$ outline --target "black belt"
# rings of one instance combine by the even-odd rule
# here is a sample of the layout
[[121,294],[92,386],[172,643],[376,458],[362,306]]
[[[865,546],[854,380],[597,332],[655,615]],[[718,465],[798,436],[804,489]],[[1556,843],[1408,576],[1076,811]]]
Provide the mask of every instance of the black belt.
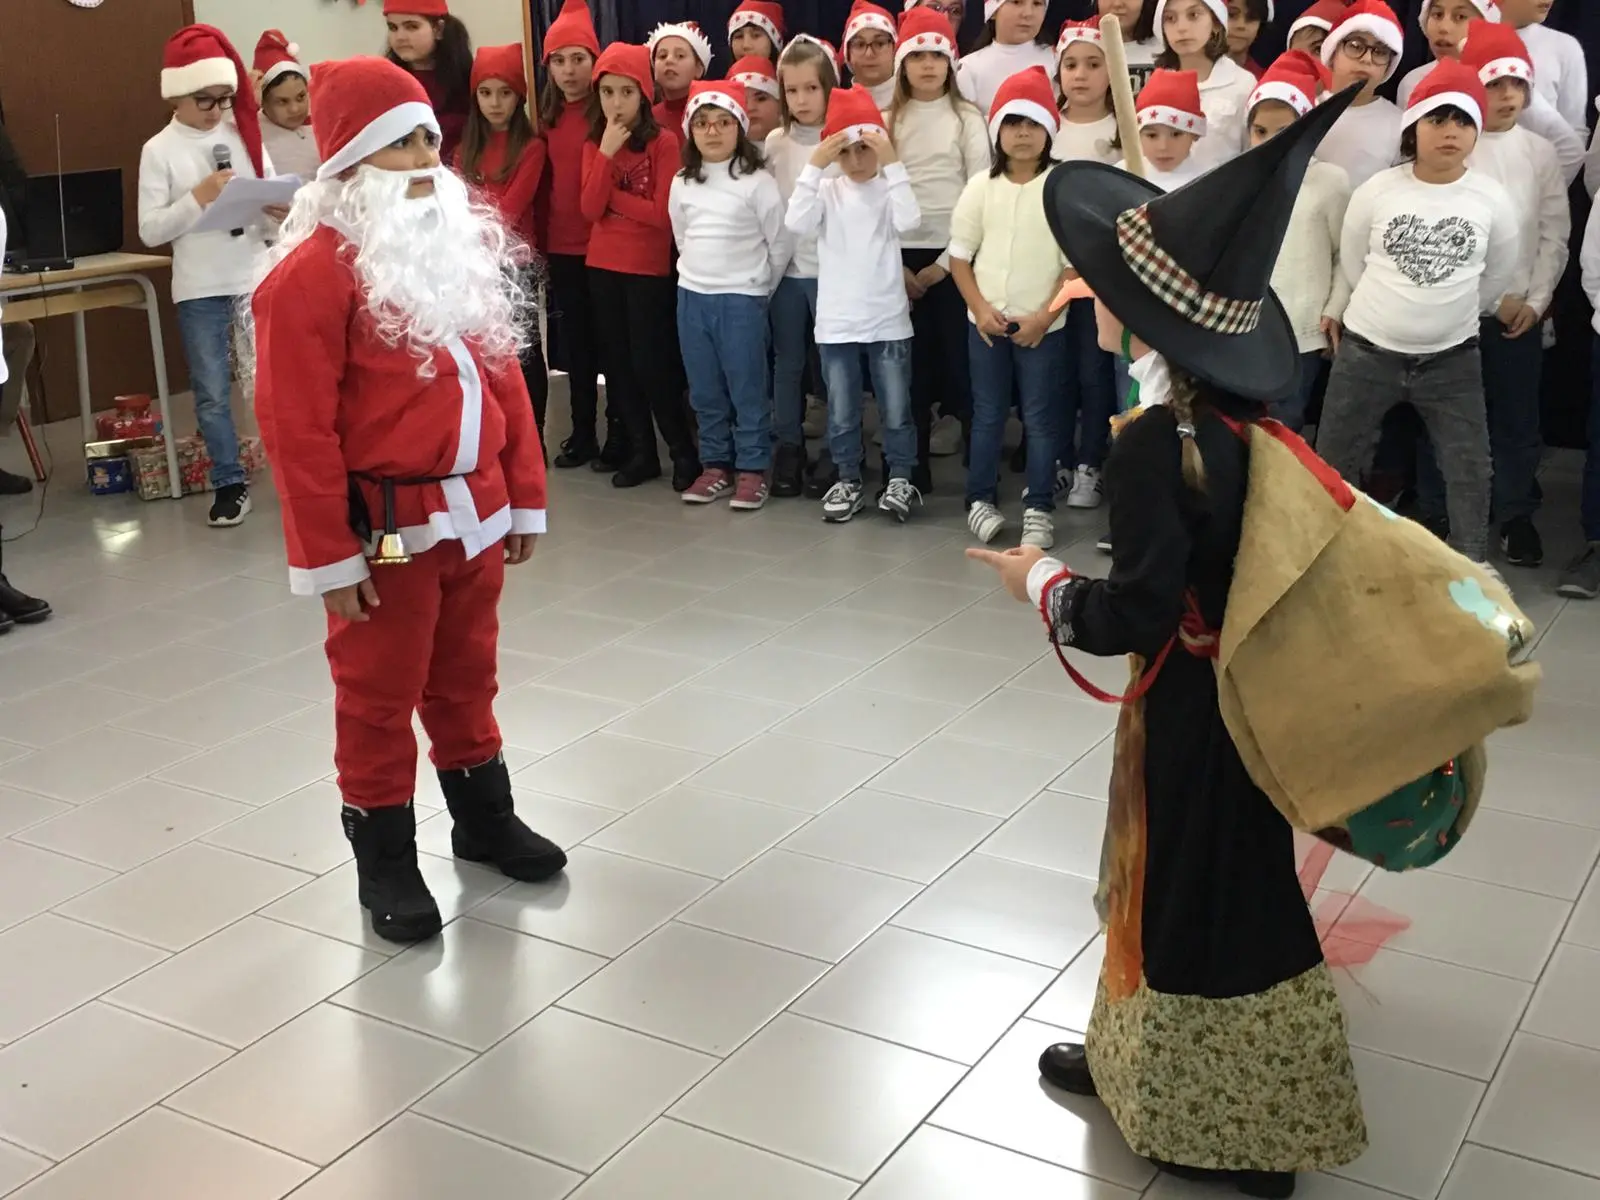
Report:
[[353,470],[348,477],[349,525],[364,545],[370,545],[375,532],[370,512],[360,482],[377,484],[381,488],[384,510],[383,535],[394,535],[398,533],[395,505],[395,488],[402,486],[417,486],[442,483],[449,479],[462,478],[459,474],[439,476],[384,477]]

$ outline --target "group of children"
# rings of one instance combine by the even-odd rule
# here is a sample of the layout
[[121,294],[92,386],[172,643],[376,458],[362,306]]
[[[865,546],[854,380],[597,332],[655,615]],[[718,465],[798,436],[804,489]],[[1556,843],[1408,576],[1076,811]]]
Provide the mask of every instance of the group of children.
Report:
[[[1124,160],[1099,20],[1069,21],[1049,40],[1043,0],[984,0],[984,32],[963,56],[945,6],[909,0],[902,14],[856,0],[837,50],[819,36],[788,32],[779,2],[742,0],[727,22],[731,69],[711,81],[712,42],[692,21],[659,26],[644,45],[600,44],[584,0],[568,0],[543,38],[544,86],[529,116],[521,46],[471,51],[465,30],[441,0],[385,0],[392,58],[416,74],[439,110],[446,156],[525,240],[547,291],[551,363],[568,374],[574,426],[554,465],[607,471],[618,488],[659,479],[658,434],[683,501],[758,510],[770,496],[819,496],[825,520],[847,521],[866,506],[863,393],[876,399],[884,466],[877,507],[904,521],[931,486],[930,455],[965,443],[968,525],[986,543],[1007,529],[999,488],[1004,426],[1014,410],[1025,428],[1022,541],[1050,547],[1055,503],[1094,508],[1113,415],[1146,381],[1147,367],[1098,348],[1092,300],[1057,301],[1072,273],[1044,219],[1043,186],[1055,162]],[[1098,0],[1099,16],[1117,16],[1137,93],[1135,118],[1146,177],[1168,191],[1280,132],[1330,94],[1360,87],[1305,178],[1274,286],[1300,337],[1304,378],[1277,415],[1299,429],[1321,395],[1320,448],[1351,477],[1370,469],[1388,411],[1409,401],[1427,425],[1417,468],[1422,512],[1474,560],[1486,560],[1491,528],[1511,564],[1538,565],[1538,382],[1545,322],[1571,234],[1565,191],[1584,163],[1586,81],[1573,39],[1544,28],[1539,0],[1428,0],[1420,22],[1436,61],[1405,77],[1398,106],[1377,93],[1398,71],[1406,33],[1385,0],[1319,0],[1287,25],[1287,53],[1263,70],[1248,55],[1272,9],[1266,0]],[[245,290],[206,253],[211,280],[190,288],[186,248],[184,232],[217,177],[191,170],[148,207],[182,217],[140,223],[152,244],[177,236],[175,286],[208,444],[219,420],[203,342],[217,327],[183,315],[192,302]],[[268,33],[256,53],[267,147],[277,170],[313,171],[303,71],[280,34]],[[1585,527],[1591,548],[1562,581],[1570,595],[1600,594],[1600,510]],[[204,90],[176,96],[175,140],[212,139]],[[807,394],[826,394],[826,451],[814,461],[806,450]],[[543,429],[546,364],[537,349],[523,363]],[[227,447],[212,446],[222,501]],[[599,376],[607,382],[603,437],[599,431]]]

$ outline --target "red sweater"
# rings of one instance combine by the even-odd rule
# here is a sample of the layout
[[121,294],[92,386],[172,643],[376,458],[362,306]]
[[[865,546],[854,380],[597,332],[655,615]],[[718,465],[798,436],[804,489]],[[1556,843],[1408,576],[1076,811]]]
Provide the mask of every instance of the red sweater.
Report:
[[544,193],[544,246],[549,254],[584,256],[588,250],[591,223],[582,210],[583,173],[585,148],[592,145],[588,139],[588,123],[582,105],[566,104],[557,122],[544,131],[543,137],[547,150],[549,184]]
[[[534,138],[524,146],[512,172],[504,181],[498,178],[505,164],[508,135],[504,132],[492,132],[477,165],[477,179],[468,178],[468,182],[498,209],[504,221],[528,244],[537,249],[533,202],[545,170],[546,148],[544,141]],[[461,153],[457,151],[455,167],[461,170]]]
[[440,153],[441,161],[448,164],[454,162],[458,144],[463,133],[468,111],[464,108],[456,110],[445,107],[447,98],[445,88],[433,68],[421,69],[411,71],[427,93],[441,130],[441,140]]
[[688,95],[678,100],[662,100],[653,106],[652,115],[661,129],[670,133],[678,142],[681,147],[686,135],[683,126],[688,104]]
[[673,240],[669,210],[671,181],[679,166],[679,145],[672,137],[656,136],[641,153],[626,145],[611,159],[602,156],[596,143],[588,142],[583,147],[582,215],[593,224],[586,259],[589,266],[627,274],[657,276],[670,275]]

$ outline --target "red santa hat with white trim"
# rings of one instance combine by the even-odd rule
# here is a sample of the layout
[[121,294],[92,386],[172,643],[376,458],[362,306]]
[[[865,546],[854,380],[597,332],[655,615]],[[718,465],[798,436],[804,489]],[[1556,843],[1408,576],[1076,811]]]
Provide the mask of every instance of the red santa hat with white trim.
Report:
[[781,99],[781,90],[774,64],[764,56],[754,55],[743,57],[734,63],[728,72],[727,79],[741,84],[747,92],[759,91],[776,100]]
[[836,134],[845,133],[847,145],[862,140],[863,134],[873,128],[887,133],[881,113],[871,95],[865,88],[855,85],[848,87],[835,87],[830,95],[822,136],[824,140]]
[[1156,69],[1136,99],[1136,121],[1140,129],[1153,125],[1163,125],[1201,138],[1207,131],[1207,122],[1200,100],[1198,75],[1195,71]]
[[[1209,9],[1218,23],[1225,29],[1228,23],[1227,0],[1200,0]],[[1153,16],[1153,24],[1158,36],[1163,27],[1164,12],[1169,0],[1157,0]],[[1273,0],[1269,0],[1269,21],[1273,18],[1270,11]]]
[[575,47],[588,50],[592,57],[599,58],[600,45],[591,14],[585,0],[565,0],[557,16],[550,26],[543,39],[543,60],[547,62],[553,51]]
[[1357,0],[1345,10],[1343,18],[1333,28],[1324,41],[1321,51],[1322,62],[1331,67],[1340,45],[1349,37],[1358,33],[1371,37],[1391,50],[1392,56],[1385,80],[1391,79],[1398,69],[1404,49],[1404,33],[1398,15],[1384,0]]
[[284,74],[295,74],[308,77],[307,69],[296,59],[300,48],[293,43],[279,30],[271,29],[262,33],[255,47],[252,65],[259,86],[263,91]]
[[711,43],[697,22],[687,21],[660,24],[648,35],[646,46],[653,57],[659,43],[665,39],[675,37],[685,41],[702,64],[703,69],[709,67],[713,54]]
[[1476,71],[1485,88],[1502,79],[1517,79],[1531,86],[1534,82],[1535,68],[1529,52],[1519,33],[1509,25],[1478,21],[1469,23],[1466,39],[1462,45],[1460,62]]
[[399,15],[410,15],[421,16],[433,19],[440,19],[450,15],[447,0],[384,0],[383,11],[384,16]]
[[710,106],[724,109],[737,120],[742,130],[748,132],[749,121],[747,107],[747,97],[744,85],[736,80],[708,81],[701,80],[691,84],[685,109],[683,128],[685,135],[689,133],[693,117],[699,109]]
[[161,94],[164,99],[172,100],[192,95],[208,88],[225,87],[233,89],[232,118],[258,177],[265,173],[258,103],[252,78],[237,50],[221,31],[210,25],[194,24],[178,30],[164,46],[161,76]]
[[1278,101],[1288,105],[1299,118],[1306,115],[1317,105],[1320,92],[1331,84],[1330,73],[1321,62],[1304,51],[1288,51],[1275,60],[1265,71],[1249,99],[1246,112],[1253,113],[1257,106],[1266,101]]
[[843,66],[838,49],[831,42],[807,33],[797,33],[790,39],[780,54],[778,63],[780,67],[793,49],[802,44],[810,44],[822,50],[833,67],[835,85],[842,79]]
[[1055,47],[1057,62],[1063,57],[1069,47],[1075,44],[1085,44],[1104,50],[1104,38],[1096,20],[1087,20],[1081,21],[1069,20],[1063,23]]
[[[1467,2],[1481,14],[1482,19],[1497,24],[1502,21],[1502,11],[1497,0],[1467,0]],[[1430,5],[1424,2],[1419,9],[1419,23],[1425,30],[1428,12]]]
[[1048,74],[1043,67],[1036,65],[1009,76],[998,88],[988,113],[988,125],[991,142],[997,141],[1002,123],[1007,116],[1023,117],[1044,127],[1053,137],[1059,130],[1060,116],[1056,106],[1055,93]]
[[1302,30],[1314,28],[1329,32],[1342,20],[1352,0],[1318,0],[1291,23],[1286,34],[1286,40],[1291,41]]
[[871,30],[885,33],[892,39],[899,37],[894,17],[886,9],[868,0],[855,0],[847,19],[841,43],[847,49],[850,41],[859,34]]
[[438,135],[441,130],[423,86],[410,71],[381,57],[364,56],[315,64],[311,70],[311,105],[316,114],[315,132],[318,150],[324,160],[316,173],[319,181],[332,180],[392,143],[409,136],[419,125]]
[[730,16],[727,26],[727,32],[730,39],[737,30],[752,25],[768,36],[777,50],[781,50],[785,40],[785,19],[782,5],[771,0],[743,0]]
[[897,72],[906,58],[913,53],[927,52],[943,54],[954,68],[959,56],[954,31],[947,15],[929,7],[910,10],[900,19],[899,38],[895,53],[895,68]]
[[1482,130],[1484,121],[1483,114],[1487,106],[1486,90],[1475,69],[1455,60],[1439,60],[1414,90],[1402,117],[1402,128],[1410,128],[1428,114],[1445,107],[1457,107],[1469,116],[1478,130]]

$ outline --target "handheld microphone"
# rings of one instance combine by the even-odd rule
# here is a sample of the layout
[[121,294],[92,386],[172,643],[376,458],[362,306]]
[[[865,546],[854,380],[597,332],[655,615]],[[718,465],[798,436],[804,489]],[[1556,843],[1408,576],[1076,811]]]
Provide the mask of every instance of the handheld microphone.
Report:
[[[227,144],[219,143],[213,146],[212,155],[216,171],[231,170],[231,152]],[[243,237],[244,231],[241,227],[230,231],[230,236],[237,237]]]

